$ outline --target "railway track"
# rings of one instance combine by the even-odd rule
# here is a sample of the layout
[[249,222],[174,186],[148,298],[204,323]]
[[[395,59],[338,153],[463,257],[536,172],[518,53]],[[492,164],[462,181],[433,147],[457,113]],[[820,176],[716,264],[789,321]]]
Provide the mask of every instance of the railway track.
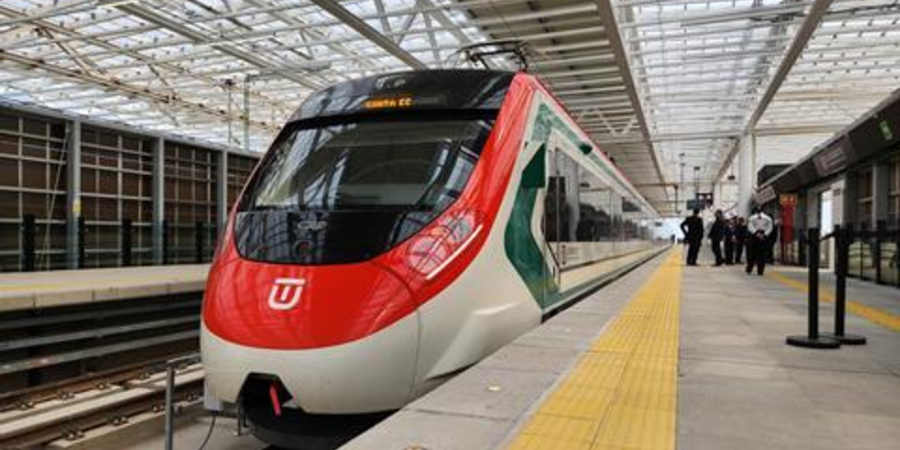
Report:
[[[53,385],[37,387],[0,395],[0,450],[27,450],[41,448],[49,443],[60,439],[75,440],[83,438],[86,431],[104,426],[126,427],[130,418],[143,413],[163,413],[166,387],[165,375],[166,361],[156,361],[150,364],[134,365],[84,376]],[[199,363],[181,365],[176,371],[175,401],[182,404],[198,402],[202,397],[204,372]]]

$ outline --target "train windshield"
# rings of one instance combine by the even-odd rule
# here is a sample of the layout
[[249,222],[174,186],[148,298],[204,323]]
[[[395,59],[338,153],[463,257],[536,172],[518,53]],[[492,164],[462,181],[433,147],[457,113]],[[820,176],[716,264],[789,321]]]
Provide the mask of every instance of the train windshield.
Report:
[[458,198],[470,176],[492,127],[490,118],[463,118],[450,116],[427,118],[391,117],[301,122],[286,131],[268,154],[241,201],[236,223],[237,248],[244,257],[260,261],[306,264],[328,264],[356,262],[374,257],[401,242],[423,227]]

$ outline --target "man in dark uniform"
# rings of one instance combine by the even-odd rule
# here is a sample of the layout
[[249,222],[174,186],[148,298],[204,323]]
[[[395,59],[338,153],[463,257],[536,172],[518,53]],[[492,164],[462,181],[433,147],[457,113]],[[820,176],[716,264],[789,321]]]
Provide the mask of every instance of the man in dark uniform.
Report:
[[699,215],[700,211],[694,208],[693,214],[681,223],[680,227],[685,237],[685,241],[688,245],[687,260],[687,265],[692,266],[697,266],[697,259],[702,242],[703,236],[703,221]]
[[748,233],[746,221],[745,217],[737,217],[736,233],[735,240],[735,264],[742,264],[742,258],[745,246],[748,244]]
[[774,225],[772,219],[759,208],[755,208],[753,215],[748,218],[748,244],[747,265],[745,270],[747,274],[751,274],[755,266],[760,277],[764,274],[767,257],[768,243],[768,239],[774,230]]
[[725,262],[722,253],[722,242],[725,237],[725,222],[723,214],[721,210],[717,210],[715,213],[715,220],[710,229],[708,236],[711,241],[712,251],[715,257],[715,266],[720,266]]
[[736,226],[734,217],[725,219],[724,238],[724,261],[726,265],[731,265],[734,264],[736,236]]

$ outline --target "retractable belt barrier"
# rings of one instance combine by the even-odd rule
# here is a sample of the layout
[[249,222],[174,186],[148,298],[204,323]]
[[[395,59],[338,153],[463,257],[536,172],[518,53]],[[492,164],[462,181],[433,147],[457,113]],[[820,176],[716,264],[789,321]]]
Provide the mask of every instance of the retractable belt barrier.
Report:
[[[853,229],[845,229],[835,225],[834,232],[822,237],[818,228],[808,229],[806,242],[807,247],[808,287],[808,327],[806,335],[794,335],[786,337],[786,343],[793,346],[818,349],[838,349],[842,344],[851,345],[861,345],[866,343],[866,339],[862,336],[845,333],[846,309],[846,280],[849,263],[849,250],[853,240]],[[836,258],[835,263],[835,306],[834,333],[819,333],[819,273],[820,243],[831,238],[835,239]]]

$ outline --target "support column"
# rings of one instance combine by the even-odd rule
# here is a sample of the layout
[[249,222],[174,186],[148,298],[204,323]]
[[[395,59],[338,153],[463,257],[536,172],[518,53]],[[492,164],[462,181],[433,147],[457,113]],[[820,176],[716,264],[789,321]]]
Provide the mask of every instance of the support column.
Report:
[[742,216],[749,216],[750,212],[750,205],[754,193],[755,179],[755,151],[756,141],[755,134],[751,133],[743,141],[740,145],[739,153],[738,198],[736,213]]
[[873,212],[872,222],[873,226],[881,221],[888,221],[890,181],[890,166],[885,162],[881,162],[873,165],[873,203],[872,214]]
[[82,214],[81,195],[82,190],[81,183],[81,121],[75,120],[67,124],[69,131],[66,144],[67,150],[66,160],[67,200],[67,225],[66,240],[67,268],[72,269],[79,269],[79,260],[80,236],[78,222]]
[[[723,209],[726,205],[724,201],[723,192],[724,192],[723,187],[722,181],[714,182],[711,190],[714,196],[714,203],[717,209]],[[735,211],[736,213],[739,211]]]
[[228,215],[228,152],[222,149],[217,155],[216,196],[217,235],[221,235],[227,225]]
[[844,179],[843,198],[843,214],[842,223],[844,227],[851,225],[858,229],[858,199],[859,195],[858,191],[859,181],[857,172],[848,172]]
[[251,104],[250,95],[251,94],[250,87],[251,80],[254,78],[249,74],[245,76],[243,87],[243,145],[245,153],[250,151],[250,108]]
[[165,200],[165,143],[164,138],[160,137],[154,139],[152,146],[152,158],[153,162],[152,179],[152,244],[153,264],[158,265],[163,264],[164,230],[165,208],[164,210]]

